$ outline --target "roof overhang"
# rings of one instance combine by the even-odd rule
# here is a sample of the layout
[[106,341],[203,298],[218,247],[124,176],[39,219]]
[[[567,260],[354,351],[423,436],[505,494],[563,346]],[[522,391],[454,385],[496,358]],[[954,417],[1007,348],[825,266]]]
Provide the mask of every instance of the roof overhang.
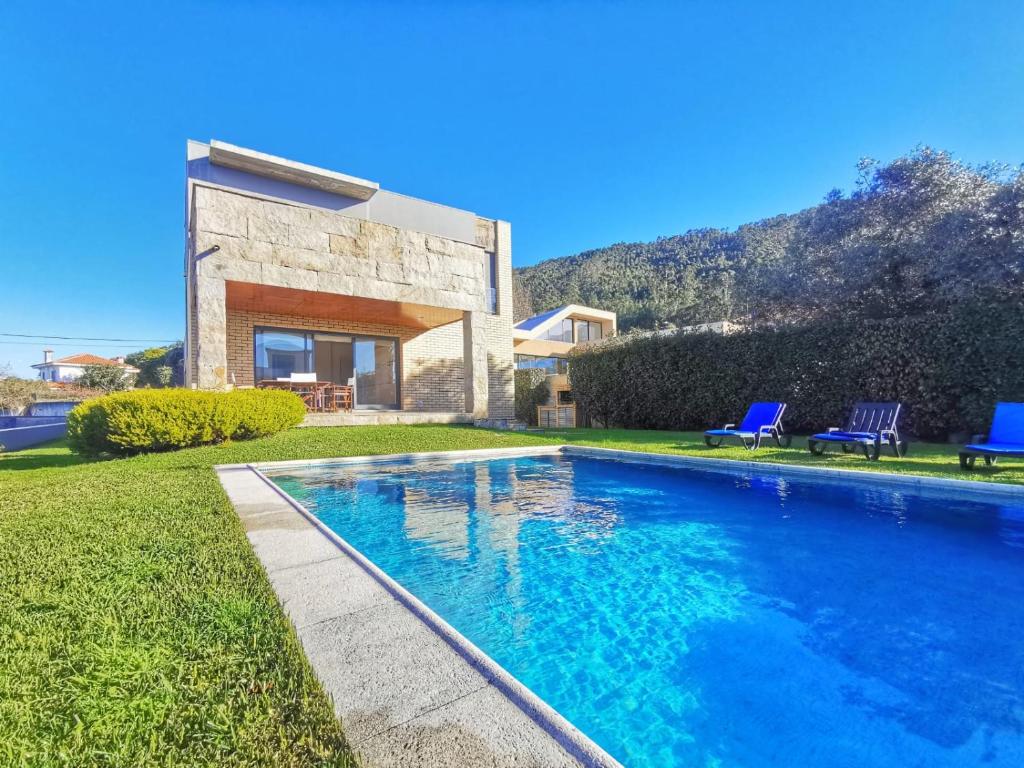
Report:
[[438,327],[462,320],[464,313],[460,310],[403,302],[232,281],[226,281],[226,303],[228,308],[293,316],[298,319],[311,318],[344,322],[355,322],[372,325],[402,326],[421,331]]
[[361,200],[369,200],[379,189],[378,183],[225,143],[213,139],[209,146],[209,160],[213,164],[283,181]]
[[578,346],[569,342],[540,339],[526,339],[524,340],[514,340],[513,350],[515,354],[523,354],[541,357],[567,357],[570,352]]

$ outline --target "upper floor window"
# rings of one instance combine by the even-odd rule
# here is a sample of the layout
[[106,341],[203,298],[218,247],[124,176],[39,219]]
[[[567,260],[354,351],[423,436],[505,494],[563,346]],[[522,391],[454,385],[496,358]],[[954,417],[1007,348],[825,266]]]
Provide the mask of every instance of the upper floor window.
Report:
[[486,252],[487,289],[486,290],[486,304],[487,312],[493,314],[497,313],[497,258],[495,252]]
[[598,340],[602,338],[602,327],[600,323],[591,321],[580,320],[575,321],[576,343]]
[[571,320],[567,319],[557,323],[547,330],[541,337],[542,339],[567,342],[572,344],[573,338],[573,325]]

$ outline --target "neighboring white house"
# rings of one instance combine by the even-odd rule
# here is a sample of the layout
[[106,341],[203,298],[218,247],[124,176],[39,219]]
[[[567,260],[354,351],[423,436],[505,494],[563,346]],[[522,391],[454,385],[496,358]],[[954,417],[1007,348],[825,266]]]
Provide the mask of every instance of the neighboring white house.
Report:
[[133,377],[139,373],[139,369],[126,363],[124,357],[107,358],[87,353],[81,353],[54,360],[52,350],[46,349],[44,353],[43,362],[31,366],[38,371],[40,379],[50,382],[61,383],[73,382],[81,376],[87,366],[117,366],[123,369],[125,377]]

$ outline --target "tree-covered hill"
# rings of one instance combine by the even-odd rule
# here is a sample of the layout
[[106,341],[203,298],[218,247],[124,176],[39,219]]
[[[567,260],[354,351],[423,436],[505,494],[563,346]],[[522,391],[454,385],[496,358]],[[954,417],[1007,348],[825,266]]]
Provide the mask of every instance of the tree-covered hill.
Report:
[[859,179],[851,195],[833,189],[819,206],[741,226],[734,231],[700,229],[646,243],[620,243],[516,270],[516,319],[560,305],[573,302],[617,311],[621,329],[668,327],[726,319],[774,323],[798,321],[838,312],[865,318],[897,317],[939,311],[967,298],[1024,299],[1024,171],[1000,166],[969,166],[942,152],[924,148],[883,166],[867,159],[858,163]]

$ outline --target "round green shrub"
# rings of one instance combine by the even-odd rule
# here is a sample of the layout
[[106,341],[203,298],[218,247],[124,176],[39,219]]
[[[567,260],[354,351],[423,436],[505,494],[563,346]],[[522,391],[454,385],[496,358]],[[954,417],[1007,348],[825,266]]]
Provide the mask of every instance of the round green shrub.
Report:
[[94,455],[114,452],[115,446],[108,441],[107,411],[101,402],[104,398],[97,398],[81,402],[69,412],[67,418],[67,437],[72,450],[81,454]]
[[298,425],[304,419],[306,412],[305,405],[300,397],[291,392],[279,390],[236,390],[225,394],[223,402],[232,403],[238,410],[238,422],[232,439],[248,439],[266,436]]
[[241,390],[229,392],[210,392],[181,389],[153,389],[111,394],[82,403],[70,412],[68,418],[68,440],[73,451],[88,455],[110,454],[122,455],[169,450],[268,435],[298,425],[304,417],[305,409],[301,399],[293,393],[273,390]]

